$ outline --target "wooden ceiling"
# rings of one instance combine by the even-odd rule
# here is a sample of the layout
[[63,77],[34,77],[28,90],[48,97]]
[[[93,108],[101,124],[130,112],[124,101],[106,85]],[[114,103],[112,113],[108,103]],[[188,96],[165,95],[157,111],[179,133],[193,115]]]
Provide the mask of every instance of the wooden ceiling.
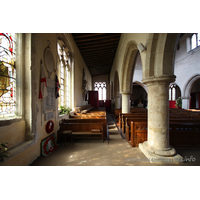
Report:
[[95,76],[99,75],[110,74],[110,73],[115,55],[118,45],[121,34],[119,33],[72,33],[74,39],[78,47],[87,66],[91,74],[91,76]]

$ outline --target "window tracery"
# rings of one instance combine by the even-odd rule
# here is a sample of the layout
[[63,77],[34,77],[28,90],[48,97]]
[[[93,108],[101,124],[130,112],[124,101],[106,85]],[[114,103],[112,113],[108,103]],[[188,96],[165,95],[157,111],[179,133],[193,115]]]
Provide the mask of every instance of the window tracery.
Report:
[[69,49],[67,48],[62,40],[58,40],[57,44],[58,60],[59,75],[60,81],[60,94],[59,107],[61,106],[65,106],[70,107],[70,93],[69,95],[70,89],[69,91],[70,85],[70,56]]
[[99,100],[106,100],[106,82],[95,82],[94,85],[94,90],[99,92]]

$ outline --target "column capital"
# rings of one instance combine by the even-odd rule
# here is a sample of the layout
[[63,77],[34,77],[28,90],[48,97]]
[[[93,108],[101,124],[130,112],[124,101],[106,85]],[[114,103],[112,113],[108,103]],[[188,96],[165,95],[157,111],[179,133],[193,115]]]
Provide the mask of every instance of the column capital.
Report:
[[130,91],[121,91],[120,94],[122,94],[129,95],[133,93]]
[[142,79],[142,82],[145,84],[149,85],[162,84],[170,84],[170,83],[175,81],[176,77],[175,75],[162,75],[160,76],[153,76],[146,78]]
[[180,98],[184,99],[188,99],[188,100],[192,97],[188,96],[184,96]]
[[121,97],[120,94],[118,94],[113,97],[115,98],[120,98]]

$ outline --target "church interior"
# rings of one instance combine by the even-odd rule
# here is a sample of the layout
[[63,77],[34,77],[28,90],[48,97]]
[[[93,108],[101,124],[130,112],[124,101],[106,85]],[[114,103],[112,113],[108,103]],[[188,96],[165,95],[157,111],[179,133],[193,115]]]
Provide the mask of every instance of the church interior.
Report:
[[[170,164],[176,163],[183,164],[184,156],[177,151],[181,147],[185,149],[198,148],[200,144],[200,90],[199,86],[200,78],[200,53],[200,33],[83,33],[20,33],[14,34],[0,33],[1,49],[1,86],[0,109],[0,143],[6,146],[3,154],[10,153],[0,165],[5,166],[29,166],[40,157],[51,156],[67,143],[81,141],[102,140],[102,145],[112,145],[112,137],[110,125],[114,125],[119,137],[124,141],[123,145],[128,145],[133,150],[137,148],[147,161],[154,164],[158,163],[167,164],[165,160],[169,160]],[[93,162],[82,162],[78,160],[74,165],[81,163],[85,165],[105,165]],[[193,156],[190,160],[191,165],[198,165],[198,159]],[[127,165],[126,156],[120,165]],[[105,164],[108,165],[117,165],[115,161]],[[191,161],[196,160],[196,164]]]
[[37,1],[31,2],[13,1],[1,3],[2,30],[0,34],[0,139],[1,199],[11,199],[15,198],[26,199],[46,198],[51,199],[65,198],[72,199],[122,199],[129,198],[146,199],[153,198],[157,200],[164,199],[198,199],[199,186],[195,181],[199,179],[200,151],[200,55],[200,34],[198,28],[198,21],[197,2],[180,3],[179,1],[167,2],[143,1],[77,1]]

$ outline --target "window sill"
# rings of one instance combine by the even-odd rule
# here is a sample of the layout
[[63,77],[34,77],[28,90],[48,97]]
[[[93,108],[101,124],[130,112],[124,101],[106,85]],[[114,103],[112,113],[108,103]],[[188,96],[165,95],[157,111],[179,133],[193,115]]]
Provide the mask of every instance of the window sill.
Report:
[[11,156],[5,159],[5,161],[1,164],[3,165],[7,161],[12,158],[16,156],[18,154],[24,151],[29,148],[34,144],[35,144],[34,140],[29,140],[31,141],[26,141],[16,146],[9,150],[8,148],[8,150],[11,154]]
[[22,117],[16,116],[15,114],[15,116],[4,118],[0,118],[0,127],[5,126],[11,125],[13,123],[18,122],[22,120]]
[[188,51],[188,54],[192,54],[191,55],[196,52],[200,50],[200,46],[197,46],[197,47]]
[[68,118],[67,119],[69,118],[69,114],[59,114],[58,119]]

